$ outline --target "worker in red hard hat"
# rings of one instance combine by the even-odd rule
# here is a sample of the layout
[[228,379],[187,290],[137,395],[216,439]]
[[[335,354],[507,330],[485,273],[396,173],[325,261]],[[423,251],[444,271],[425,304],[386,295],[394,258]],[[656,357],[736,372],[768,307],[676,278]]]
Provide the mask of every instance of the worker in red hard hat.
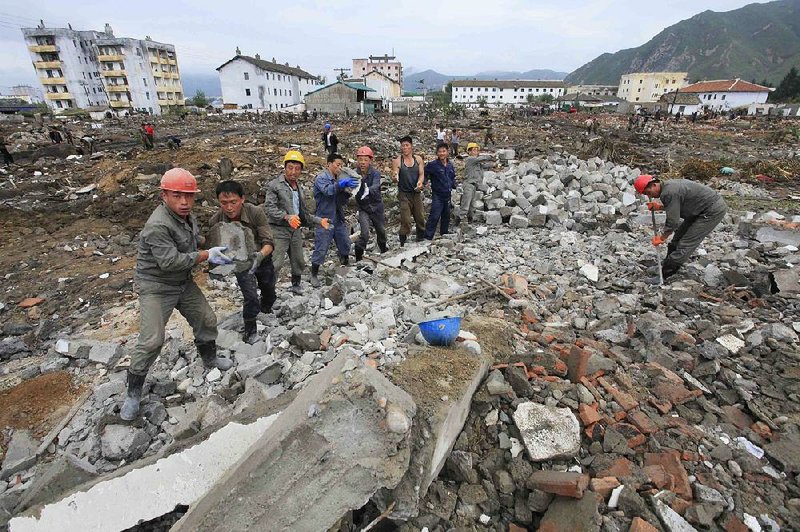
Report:
[[381,194],[381,174],[372,164],[374,157],[372,149],[367,146],[362,146],[356,153],[357,166],[356,171],[361,180],[359,188],[355,195],[359,210],[360,235],[355,245],[355,253],[356,261],[361,260],[369,240],[370,225],[375,229],[378,247],[381,254],[387,251],[387,241],[385,227],[385,220],[384,205]]
[[173,168],[165,173],[161,180],[161,203],[150,216],[140,234],[136,267],[134,278],[139,293],[140,325],[138,341],[132,352],[127,383],[127,396],[122,406],[120,414],[123,420],[130,421],[138,415],[143,386],[148,370],[160,353],[165,337],[165,326],[174,309],[178,310],[192,327],[197,350],[206,369],[228,370],[233,366],[232,360],[216,357],[217,318],[192,276],[194,266],[206,261],[216,265],[233,262],[224,254],[226,247],[214,247],[208,250],[200,250],[203,239],[200,235],[198,222],[191,212],[198,191],[196,178],[189,172],[181,168]]
[[[667,248],[667,256],[662,265],[663,278],[667,279],[678,271],[704,239],[723,219],[727,210],[725,202],[718,193],[705,185],[684,179],[676,179],[663,182],[651,175],[640,175],[634,182],[634,187],[638,193],[646,195],[650,198],[659,198],[661,203],[651,201],[646,204],[650,210],[662,210],[666,212],[665,226],[662,234],[653,237],[652,244],[657,247],[673,237]],[[660,279],[656,277],[647,280],[652,284],[658,284]]]

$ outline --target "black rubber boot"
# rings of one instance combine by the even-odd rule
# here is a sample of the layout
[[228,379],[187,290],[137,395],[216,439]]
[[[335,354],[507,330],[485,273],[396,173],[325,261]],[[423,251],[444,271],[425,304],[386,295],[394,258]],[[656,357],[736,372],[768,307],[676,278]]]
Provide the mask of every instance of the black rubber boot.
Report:
[[319,273],[320,266],[312,264],[311,269],[311,282],[312,286],[316,288],[320,286],[321,282],[318,275]]
[[669,277],[675,274],[680,268],[682,265],[668,258],[662,263],[662,274],[665,280]]
[[407,235],[399,235],[399,237],[400,247],[404,247],[405,244],[407,239]]
[[132,421],[138,415],[142,392],[143,385],[145,381],[146,375],[134,375],[129,371],[127,375],[127,395],[120,412],[120,417],[125,421]]
[[416,241],[418,242],[422,242],[420,241],[424,240],[424,231],[417,230],[416,235]]
[[356,262],[358,262],[362,260],[364,254],[364,250],[363,249],[359,247],[355,247],[355,258]]
[[382,243],[378,243],[378,246],[381,254],[386,253],[388,250],[386,243],[380,244]]
[[[294,294],[298,295],[302,294],[302,290],[300,285],[301,279],[301,275],[291,275],[291,281],[292,287],[291,289]],[[313,272],[313,265],[312,270]]]
[[205,367],[208,369],[212,369],[216,368],[222,371],[230,369],[233,365],[233,361],[226,358],[217,357],[216,342],[207,342],[209,343],[196,344],[197,349]]
[[245,320],[244,322],[243,341],[249,344],[255,343],[254,341],[257,336],[257,325],[255,320]]
[[340,264],[343,266],[347,266],[349,263],[349,255],[341,255],[339,256]]

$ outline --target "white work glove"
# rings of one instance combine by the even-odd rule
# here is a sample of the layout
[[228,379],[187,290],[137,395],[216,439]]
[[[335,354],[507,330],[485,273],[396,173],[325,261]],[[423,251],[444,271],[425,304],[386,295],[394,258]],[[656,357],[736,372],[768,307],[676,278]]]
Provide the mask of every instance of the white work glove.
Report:
[[227,246],[219,246],[217,247],[213,247],[208,250],[209,254],[208,263],[215,265],[220,265],[229,264],[233,262],[233,260],[223,253],[228,249]]
[[250,274],[254,274],[257,269],[259,268],[265,257],[260,251],[255,251],[252,256],[252,264],[248,272]]
[[362,200],[368,196],[369,194],[369,188],[365,186],[362,194],[360,197]]

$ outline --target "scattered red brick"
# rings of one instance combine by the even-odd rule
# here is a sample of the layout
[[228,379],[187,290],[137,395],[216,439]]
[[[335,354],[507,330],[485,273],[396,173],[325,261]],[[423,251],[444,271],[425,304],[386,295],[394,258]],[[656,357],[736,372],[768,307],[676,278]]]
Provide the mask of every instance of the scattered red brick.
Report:
[[643,519],[639,517],[635,517],[632,522],[628,532],[658,532],[658,529]]
[[733,513],[727,513],[719,522],[726,532],[749,532],[749,528]]
[[595,386],[585,377],[580,379],[580,383],[587,388],[589,392],[593,395],[596,401],[600,402],[603,398]]
[[321,350],[327,350],[332,336],[332,333],[330,329],[324,329],[320,335]]
[[659,399],[668,401],[674,405],[682,404],[703,394],[700,390],[690,391],[681,384],[670,382],[666,380],[660,380],[653,390],[653,394]]
[[365,365],[366,365],[371,367],[375,369],[377,369],[378,365],[377,361],[373,359],[369,358],[368,358],[364,361]]
[[679,453],[676,451],[669,451],[661,453],[645,453],[645,466],[656,465],[661,465],[669,476],[672,478],[674,488],[672,490],[675,494],[687,500],[692,500],[692,492],[687,473],[679,459]]
[[667,401],[660,401],[654,398],[651,398],[647,401],[663,415],[668,413],[671,410],[673,405]]
[[36,297],[30,297],[24,299],[17,304],[21,308],[30,308],[38,305],[46,301],[42,298]]
[[529,478],[528,485],[533,488],[557,495],[579,499],[582,498],[585,491],[589,484],[589,476],[584,474],[573,472],[547,471],[534,471]]
[[527,532],[527,528],[522,527],[513,523],[510,523],[508,528],[508,532]]
[[628,413],[628,418],[643,434],[651,434],[658,431],[659,429],[646,413],[645,413],[640,410],[635,410]]
[[761,437],[766,440],[771,440],[773,436],[771,430],[764,422],[758,421],[751,426],[752,430]]
[[628,411],[638,406],[638,402],[628,394],[619,390],[608,382],[608,381],[601,377],[602,378],[598,378],[598,382],[614,399],[624,410]]
[[604,477],[630,477],[633,473],[632,464],[626,457],[619,457],[608,469],[597,472],[597,477],[601,478]]
[[580,378],[587,376],[588,362],[592,354],[588,351],[573,345],[570,351],[567,359],[568,375],[569,380],[574,383],[580,382]]
[[632,424],[619,422],[612,426],[613,428],[625,437],[628,442],[628,447],[632,449],[646,442],[646,437]]
[[650,480],[657,488],[671,490],[674,488],[674,483],[672,477],[668,475],[665,468],[661,465],[649,465],[644,467],[643,470]]
[[613,416],[614,420],[618,422],[621,421],[627,417],[627,413],[624,411],[617,411],[619,412],[615,412]]
[[733,405],[725,406],[720,407],[722,411],[722,418],[724,422],[732,424],[738,428],[745,429],[753,425],[754,421],[749,415]]
[[522,313],[522,320],[526,323],[531,324],[535,324],[539,321],[531,309],[525,308]]
[[620,483],[618,479],[614,477],[606,477],[602,478],[594,478],[590,480],[590,489],[602,496],[605,501],[610,495],[612,490],[620,485]]
[[601,420],[602,416],[598,413],[596,404],[590,405],[580,404],[578,410],[579,416],[585,427],[593,424]]
[[670,506],[676,512],[681,515],[684,515],[687,509],[693,505],[690,501],[683,499],[679,497],[676,497]]

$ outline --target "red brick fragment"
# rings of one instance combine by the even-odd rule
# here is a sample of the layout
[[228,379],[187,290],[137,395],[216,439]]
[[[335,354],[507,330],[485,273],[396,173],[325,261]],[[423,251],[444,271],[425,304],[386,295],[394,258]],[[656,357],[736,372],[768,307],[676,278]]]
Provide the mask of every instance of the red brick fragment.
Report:
[[598,382],[614,399],[624,410],[628,411],[638,406],[638,402],[628,394],[619,390],[608,382],[608,381],[601,377],[602,378],[598,378]]
[[21,308],[28,308],[36,306],[46,301],[42,298],[36,297],[30,297],[24,299],[17,304]]
[[534,471],[529,478],[528,485],[533,488],[557,495],[579,499],[582,498],[585,491],[589,484],[589,476],[584,474],[573,472],[549,471]]
[[585,426],[591,425],[601,420],[602,416],[598,413],[596,404],[590,405],[580,404],[578,410],[581,420]]
[[674,487],[672,490],[675,494],[687,500],[692,500],[692,492],[687,473],[679,459],[679,453],[676,451],[669,451],[661,453],[645,453],[645,466],[656,465],[661,465],[672,479]]
[[661,489],[666,489],[671,491],[674,487],[674,483],[672,477],[668,475],[665,469],[662,465],[650,465],[642,468],[652,484]]
[[597,472],[597,477],[627,477],[633,475],[632,464],[626,457],[620,457],[607,469]]
[[643,519],[639,517],[635,517],[632,522],[628,532],[658,532],[658,529]]
[[605,501],[610,495],[612,490],[621,484],[616,477],[606,477],[602,478],[594,478],[590,480],[590,489],[602,496]]
[[724,422],[732,424],[740,429],[745,429],[753,425],[754,421],[749,415],[733,405],[721,407],[722,413],[722,418]]
[[667,413],[671,410],[673,405],[667,401],[660,401],[654,398],[650,398],[648,402],[659,411],[662,415]]
[[690,501],[676,497],[670,506],[674,511],[683,516],[688,508],[692,506],[692,504]]
[[761,437],[766,440],[771,440],[773,435],[771,429],[764,422],[758,421],[751,426],[752,430]]
[[657,432],[659,429],[646,413],[645,413],[640,410],[635,410],[628,413],[628,419],[633,424],[644,434],[651,434]]
[[569,380],[574,383],[578,383],[582,377],[587,376],[588,362],[591,355],[589,351],[573,346],[570,351],[567,359],[568,375]]
[[[655,387],[653,390],[653,394],[659,399],[668,401],[674,405],[682,404],[699,396],[693,391],[689,390],[682,385],[671,382],[662,379]],[[703,392],[697,391],[701,396]]]

